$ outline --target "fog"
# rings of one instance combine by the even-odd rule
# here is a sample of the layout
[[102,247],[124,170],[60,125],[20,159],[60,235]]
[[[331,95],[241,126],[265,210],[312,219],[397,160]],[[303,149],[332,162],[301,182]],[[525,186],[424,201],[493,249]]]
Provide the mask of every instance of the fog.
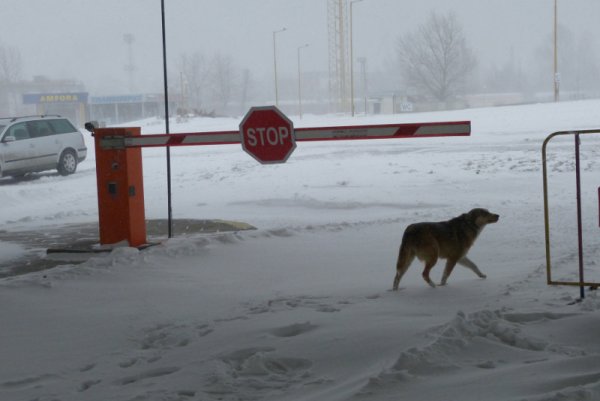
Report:
[[[136,93],[158,93],[162,91],[161,9],[159,0],[52,0],[3,0],[0,45],[18,49],[22,62],[20,80],[31,80],[34,76],[81,81],[92,95]],[[327,0],[166,0],[167,53],[170,78],[177,81],[179,64],[182,54],[200,53],[209,56],[218,54],[230,57],[237,71],[248,70],[252,75],[258,95],[266,101],[273,90],[273,32],[285,27],[285,31],[277,35],[277,68],[282,81],[296,79],[298,72],[297,48],[305,44],[310,45],[302,51],[302,68],[304,72],[328,72]],[[415,29],[433,11],[441,12],[452,11],[461,23],[469,45],[477,57],[477,79],[481,81],[490,68],[511,62],[524,70],[539,68],[541,47],[551,48],[554,0],[364,0],[353,5],[354,58],[366,58],[370,76],[386,77],[373,82],[372,91],[399,90],[391,75],[398,37]],[[585,35],[596,38],[599,30],[600,2],[596,0],[558,0],[559,23],[580,43]],[[600,53],[597,40],[585,40],[592,58]],[[124,37],[127,33],[133,36],[131,62]],[[485,90],[486,84],[479,82],[477,91]],[[282,93],[283,98],[296,95],[290,91]],[[134,67],[131,81],[127,66]],[[547,90],[552,91],[551,77]]]

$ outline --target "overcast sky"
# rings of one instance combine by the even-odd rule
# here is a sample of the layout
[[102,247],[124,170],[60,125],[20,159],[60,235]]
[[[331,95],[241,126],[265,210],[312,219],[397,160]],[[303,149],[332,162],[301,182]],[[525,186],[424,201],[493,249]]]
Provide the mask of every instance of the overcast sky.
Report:
[[[22,79],[29,79],[35,75],[45,75],[51,78],[71,78],[84,81],[90,91],[103,94],[127,93],[127,48],[122,35],[129,33],[134,35],[134,62],[136,69],[136,86],[140,92],[159,92],[162,84],[162,64],[160,0],[2,0],[2,22],[0,26],[0,44],[19,48],[23,61]],[[296,74],[297,46],[310,44],[303,52],[303,69],[327,71],[327,0],[166,0],[167,38],[169,67],[174,73],[179,55],[198,51],[209,55],[219,52],[233,57],[239,68],[249,68],[258,79],[273,73],[272,32],[283,27],[288,29],[277,36],[279,72],[283,76]],[[552,31],[554,0],[365,0],[354,4],[354,53],[356,57],[367,57],[370,72],[379,69],[393,56],[395,39],[425,21],[430,12],[453,10],[462,23],[471,46],[476,52],[481,64],[503,63],[512,52],[524,64],[531,62],[532,52]],[[559,0],[559,21],[570,28],[577,35],[586,30],[597,35],[599,31],[600,0]]]

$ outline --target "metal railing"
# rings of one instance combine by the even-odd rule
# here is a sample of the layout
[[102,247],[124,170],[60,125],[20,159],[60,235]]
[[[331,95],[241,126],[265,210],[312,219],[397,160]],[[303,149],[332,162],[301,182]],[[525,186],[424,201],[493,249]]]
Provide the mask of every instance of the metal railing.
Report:
[[[548,136],[545,140],[542,147],[543,177],[543,185],[544,207],[546,260],[547,282],[548,285],[556,285],[579,286],[580,290],[581,298],[585,297],[584,286],[596,287],[600,286],[600,283],[584,281],[583,245],[581,195],[580,151],[580,135],[600,134],[600,129],[593,130],[566,131],[556,132]],[[567,136],[570,135],[574,136],[575,142],[575,164],[576,180],[577,202],[577,220],[578,242],[579,281],[557,281],[552,279],[551,272],[551,252],[548,194],[547,159],[547,145],[550,140],[558,136]]]

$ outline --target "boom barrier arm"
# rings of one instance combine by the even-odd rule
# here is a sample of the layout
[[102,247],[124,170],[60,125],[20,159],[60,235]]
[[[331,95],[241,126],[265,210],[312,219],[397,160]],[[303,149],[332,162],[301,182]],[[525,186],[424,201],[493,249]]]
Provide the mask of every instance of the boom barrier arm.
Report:
[[[395,124],[359,126],[345,126],[310,128],[295,128],[294,132],[296,141],[358,140],[377,139],[387,139],[452,136],[469,136],[471,131],[470,121],[460,121],[456,122],[424,123]],[[202,132],[170,134],[156,134],[131,137],[125,136],[105,136],[100,142],[103,149],[116,149],[150,147],[179,146],[216,145],[241,143],[240,132],[235,131]]]
[[[262,163],[273,162],[284,162],[295,147],[295,141],[312,141],[407,138],[453,136],[470,136],[471,124],[467,121],[456,122],[396,124],[361,126],[346,126],[293,129],[293,124],[274,108],[256,108],[248,113],[276,114],[288,126],[265,125],[273,122],[267,118],[258,121],[262,126],[247,128],[248,132],[261,134],[261,146],[277,144],[285,138],[287,147],[283,153],[257,155],[248,151],[245,145],[250,145],[249,140],[244,141],[242,123],[239,131],[204,132],[171,134],[141,135],[140,127],[130,128],[94,128],[93,123],[88,123],[95,137],[96,164],[99,210],[100,240],[101,244],[114,244],[126,239],[130,246],[144,246],[146,239],[143,188],[142,159],[141,147],[185,146],[239,144],[256,159]],[[246,117],[243,121],[257,125],[258,118]],[[260,142],[253,137],[255,147]]]

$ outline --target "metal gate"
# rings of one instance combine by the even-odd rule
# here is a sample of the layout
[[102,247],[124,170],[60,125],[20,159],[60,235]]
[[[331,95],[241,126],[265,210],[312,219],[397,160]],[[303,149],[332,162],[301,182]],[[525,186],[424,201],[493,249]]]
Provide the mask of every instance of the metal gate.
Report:
[[[567,131],[556,132],[548,136],[545,140],[542,147],[543,175],[544,216],[545,222],[546,269],[547,273],[547,285],[558,285],[579,286],[581,298],[585,297],[584,287],[589,286],[593,288],[599,287],[600,283],[585,281],[584,276],[583,241],[581,195],[581,180],[580,157],[580,135],[600,134],[600,129],[595,130]],[[577,221],[578,243],[578,257],[579,281],[557,281],[552,279],[551,260],[550,226],[549,219],[548,190],[547,147],[549,141],[558,136],[573,136],[575,143],[575,164],[576,182],[577,204]],[[600,203],[600,187],[598,191]]]

